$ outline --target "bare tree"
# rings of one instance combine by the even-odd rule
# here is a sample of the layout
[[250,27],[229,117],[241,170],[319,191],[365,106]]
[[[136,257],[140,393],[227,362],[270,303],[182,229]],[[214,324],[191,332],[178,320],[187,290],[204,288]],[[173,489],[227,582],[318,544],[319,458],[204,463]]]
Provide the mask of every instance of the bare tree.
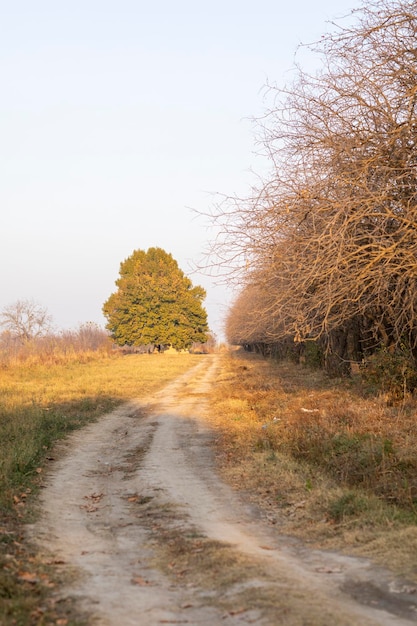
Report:
[[297,340],[322,338],[344,358],[349,345],[346,334],[359,333],[362,346],[395,345],[405,341],[415,350],[417,343],[417,0],[379,0],[365,3],[357,12],[355,25],[342,26],[312,47],[323,59],[322,71],[312,76],[300,69],[293,85],[282,90],[275,86],[269,87],[273,105],[262,121],[262,143],[271,161],[271,176],[245,201],[233,200],[226,210],[223,205],[215,219],[224,226],[219,244],[222,258],[239,259],[244,285],[262,279],[264,293],[269,294],[264,315],[258,315],[264,327],[266,312],[274,312],[270,326],[277,339],[290,333]]
[[44,307],[32,300],[24,299],[15,302],[4,307],[0,314],[0,324],[13,338],[23,342],[27,342],[31,340],[48,334],[52,328],[52,317]]

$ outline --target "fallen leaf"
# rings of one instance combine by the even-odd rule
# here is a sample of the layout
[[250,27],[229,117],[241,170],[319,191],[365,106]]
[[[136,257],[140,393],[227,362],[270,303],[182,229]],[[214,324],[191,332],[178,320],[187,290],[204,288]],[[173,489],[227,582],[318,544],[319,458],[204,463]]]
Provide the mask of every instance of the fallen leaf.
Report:
[[19,580],[33,584],[37,583],[39,581],[38,577],[34,574],[29,572],[19,572],[18,577]]
[[103,493],[92,493],[94,494],[84,496],[84,499],[90,499],[94,501],[100,501],[104,495]]
[[233,616],[232,617],[243,613],[247,611],[247,609],[245,608],[240,608],[240,609],[229,611],[222,616],[222,619],[226,619],[231,616]]
[[132,583],[141,586],[148,586],[150,583],[142,577],[141,576],[137,576],[133,578],[132,579]]
[[182,577],[190,570],[186,569],[182,569],[184,570],[181,570],[177,572],[176,571],[176,576],[178,577]]
[[85,509],[87,513],[90,513],[95,512],[100,508],[92,504],[87,504],[89,505],[80,505],[80,509]]
[[246,612],[247,609],[245,608],[240,608],[236,610],[229,611],[229,615],[232,616],[238,615],[243,613]]

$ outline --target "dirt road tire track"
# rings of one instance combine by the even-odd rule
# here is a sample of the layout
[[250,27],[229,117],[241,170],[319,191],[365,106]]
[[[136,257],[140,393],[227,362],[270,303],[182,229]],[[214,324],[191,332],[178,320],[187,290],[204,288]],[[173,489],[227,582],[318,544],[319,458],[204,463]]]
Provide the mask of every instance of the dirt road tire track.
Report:
[[200,625],[250,624],[300,626],[403,625],[417,623],[417,598],[412,591],[366,561],[307,550],[297,543],[280,536],[235,492],[217,478],[213,460],[212,433],[204,418],[211,383],[219,367],[218,357],[205,355],[198,366],[179,378],[150,400],[130,402],[69,438],[61,447],[61,455],[43,490],[41,518],[31,532],[43,550],[64,563],[64,570],[72,573],[72,581],[60,594],[76,598],[80,611],[88,615],[88,623],[101,626],[152,626],[165,623]]

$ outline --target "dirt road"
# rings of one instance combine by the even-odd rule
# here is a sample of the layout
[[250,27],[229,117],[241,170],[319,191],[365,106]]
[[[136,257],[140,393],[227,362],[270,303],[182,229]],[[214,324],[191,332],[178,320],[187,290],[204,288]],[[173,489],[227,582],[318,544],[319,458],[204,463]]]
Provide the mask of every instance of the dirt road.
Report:
[[297,542],[279,535],[256,510],[245,504],[244,497],[221,482],[216,475],[213,458],[213,435],[204,419],[207,409],[205,402],[219,364],[216,356],[204,356],[199,365],[146,403],[132,402],[70,437],[62,447],[62,454],[43,491],[43,515],[32,531],[42,548],[62,563],[71,581],[60,593],[77,598],[78,608],[87,615],[89,624],[105,626],[151,626],[161,624],[220,625],[245,624],[302,626],[403,625],[417,623],[417,593],[385,572],[373,568],[367,561],[308,550]]

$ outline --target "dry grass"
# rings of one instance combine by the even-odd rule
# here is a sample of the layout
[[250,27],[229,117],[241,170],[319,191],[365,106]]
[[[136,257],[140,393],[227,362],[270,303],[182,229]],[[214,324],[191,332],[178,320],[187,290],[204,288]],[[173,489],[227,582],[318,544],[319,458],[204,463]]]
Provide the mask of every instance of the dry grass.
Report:
[[28,486],[28,477],[35,475],[50,446],[69,431],[82,426],[130,398],[148,396],[197,362],[200,357],[187,354],[159,355],[131,355],[123,357],[103,357],[85,362],[70,362],[53,366],[38,364],[28,367],[27,364],[3,371],[0,380],[0,439],[3,444],[0,456],[0,509],[9,508],[15,497],[21,497],[18,492]]
[[[0,534],[0,624],[18,626],[57,624],[71,626],[71,611],[63,603],[55,604],[50,597],[50,588],[57,584],[53,564],[43,563],[27,543],[23,533],[23,523],[29,521],[33,515],[34,497],[41,483],[45,465],[53,460],[53,445],[70,431],[83,426],[128,399],[148,396],[204,358],[198,355],[180,354],[109,356],[97,354],[82,355],[77,361],[72,356],[65,362],[47,365],[38,360],[3,369],[0,374]],[[77,626],[82,626],[77,617]]]
[[417,475],[415,406],[412,400],[395,407],[387,405],[382,399],[368,397],[357,381],[329,380],[322,373],[288,363],[279,364],[251,355],[238,352],[225,357],[224,368],[215,386],[215,395],[212,400],[212,421],[216,429],[220,463],[228,480],[238,488],[247,490],[248,496],[260,506],[271,523],[279,525],[280,531],[300,536],[305,540],[324,547],[335,547],[370,555],[400,572],[417,580],[417,517],[416,513]]
[[[149,544],[152,548],[152,565],[170,578],[174,586],[191,590],[190,604],[185,603],[184,608],[194,609],[201,619],[200,607],[205,611],[209,606],[222,610],[222,619],[233,617],[249,623],[281,624],[286,626],[315,625],[325,622],[337,626],[346,626],[351,623],[338,608],[336,613],[332,607],[323,608],[323,603],[320,597],[311,598],[311,590],[302,589],[283,569],[271,569],[271,564],[253,559],[226,543],[210,539],[188,523],[176,507],[153,502],[153,498],[142,498],[138,497],[135,507],[136,515],[141,518],[141,525],[149,529]],[[142,578],[139,584],[152,584]],[[193,613],[188,621],[194,624]],[[177,623],[183,620],[180,616]]]

